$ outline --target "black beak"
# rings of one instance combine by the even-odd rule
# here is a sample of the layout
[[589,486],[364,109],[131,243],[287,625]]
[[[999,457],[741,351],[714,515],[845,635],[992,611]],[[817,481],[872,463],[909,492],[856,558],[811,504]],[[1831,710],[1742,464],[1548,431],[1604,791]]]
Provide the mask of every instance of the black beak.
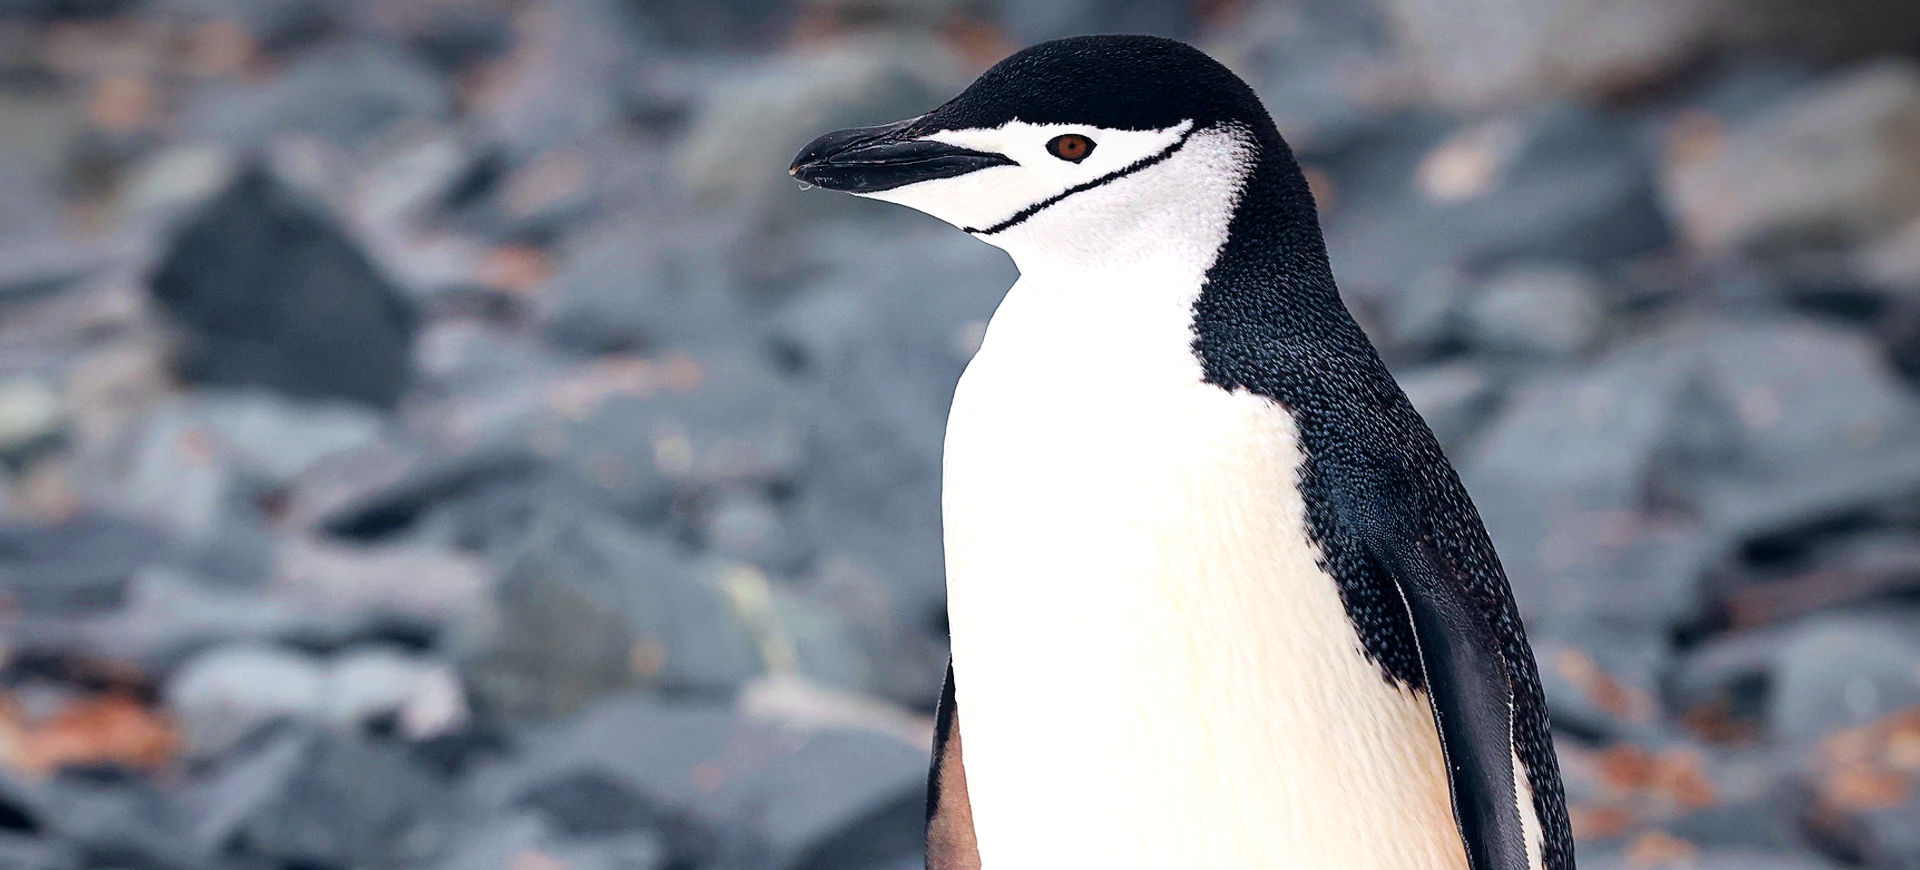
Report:
[[919,117],[880,126],[842,130],[820,136],[800,151],[788,173],[806,184],[849,193],[874,193],[924,181],[954,177],[995,166],[1016,164],[1004,155],[914,138],[911,129]]

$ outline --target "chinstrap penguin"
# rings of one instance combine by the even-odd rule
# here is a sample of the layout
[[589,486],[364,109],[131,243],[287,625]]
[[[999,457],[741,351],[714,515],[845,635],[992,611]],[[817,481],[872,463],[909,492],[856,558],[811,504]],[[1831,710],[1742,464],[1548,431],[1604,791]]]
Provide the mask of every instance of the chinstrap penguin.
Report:
[[789,172],[804,183],[906,205],[933,215],[1009,252],[1020,271],[956,390],[947,433],[943,491],[952,658],[938,716],[929,810],[929,868],[1002,870],[1572,870],[1572,843],[1537,670],[1500,565],[1457,475],[1338,297],[1306,179],[1254,92],[1222,65],[1178,41],[1105,35],[1048,42],[1006,58],[949,103],[915,119],[828,134],[805,146]]

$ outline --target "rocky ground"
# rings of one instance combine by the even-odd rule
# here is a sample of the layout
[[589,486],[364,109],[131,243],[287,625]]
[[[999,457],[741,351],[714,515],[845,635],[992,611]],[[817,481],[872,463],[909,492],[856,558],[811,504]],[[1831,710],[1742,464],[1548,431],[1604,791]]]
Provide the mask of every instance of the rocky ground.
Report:
[[1012,270],[994,250],[902,209],[795,189],[785,162],[814,132],[927,110],[1013,47],[1070,32],[1139,30],[1195,39],[1255,83],[1311,171],[1344,291],[1454,455],[1506,559],[1547,680],[1585,868],[1920,868],[1920,31],[1909,0],[1422,0],[1246,2],[839,0],[642,3],[629,0],[0,0],[0,867],[300,870],[905,870],[916,866],[929,712],[944,656],[936,465],[948,394]]

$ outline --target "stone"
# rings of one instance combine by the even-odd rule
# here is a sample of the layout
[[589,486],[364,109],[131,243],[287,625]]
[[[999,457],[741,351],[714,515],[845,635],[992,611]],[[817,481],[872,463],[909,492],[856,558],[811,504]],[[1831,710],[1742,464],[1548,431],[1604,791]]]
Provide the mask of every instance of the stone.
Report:
[[72,630],[86,650],[136,663],[148,673],[171,673],[201,651],[230,644],[268,644],[282,640],[326,634],[310,615],[291,603],[277,600],[257,589],[236,589],[208,581],[176,566],[154,565],[139,570],[131,577],[119,607]]
[[1438,101],[1457,106],[1476,107],[1553,94],[1603,95],[1662,79],[1704,50],[1713,31],[1715,6],[1707,0],[1633,0],[1624,3],[1607,0],[1473,0],[1464,4],[1431,0],[1390,0],[1384,5],[1397,37],[1415,63],[1420,79]]
[[[959,65],[944,46],[929,40],[868,34],[813,46],[789,56],[768,60],[743,73],[699,107],[675,156],[676,168],[699,207],[742,210],[761,215],[775,227],[801,228],[817,224],[824,215],[881,214],[878,206],[846,197],[797,197],[797,185],[782,172],[740,172],[742,166],[785,167],[800,147],[823,131],[915,116],[934,108],[967,83]],[[889,210],[892,219],[915,220]]]
[[1609,328],[1605,286],[1581,269],[1539,263],[1508,268],[1490,277],[1465,307],[1463,328],[1467,342],[1493,353],[1548,358],[1567,358],[1590,351],[1603,340]]
[[[1720,134],[1706,133],[1698,146],[1672,149],[1662,173],[1665,197],[1686,238],[1714,251],[1805,246],[1851,248],[1897,231],[1920,215],[1920,98],[1920,66],[1911,61],[1890,59],[1861,65],[1816,84]],[[1764,167],[1767,184],[1751,183],[1758,167]]]
[[54,839],[69,844],[93,866],[135,867],[174,870],[217,865],[214,858],[185,835],[189,824],[179,806],[168,800],[168,795],[141,779],[109,771],[65,772],[41,787],[51,819],[56,819]]
[[535,813],[522,812],[493,821],[467,835],[444,862],[434,866],[439,870],[489,870],[529,863],[538,865],[548,861],[571,870],[668,870],[678,867],[700,866],[673,856],[660,835],[647,831],[627,831],[582,838],[555,829]]
[[259,149],[289,135],[303,135],[350,150],[362,148],[399,123],[410,120],[441,120],[450,113],[453,99],[449,84],[436,70],[401,47],[377,40],[349,38],[329,41],[296,55],[279,75],[256,83],[224,83],[201,88],[182,110],[181,125],[205,138],[242,149]]
[[1554,262],[1591,267],[1656,251],[1672,239],[1652,165],[1638,141],[1639,133],[1623,119],[1574,105],[1553,104],[1458,126],[1417,118],[1327,157],[1321,163],[1337,194],[1322,218],[1335,274],[1349,300],[1372,301],[1387,309],[1420,303],[1406,297],[1433,290],[1421,278],[1437,271],[1441,277],[1484,275],[1531,263]]
[[278,601],[298,609],[309,625],[329,627],[317,638],[339,644],[377,633],[381,626],[414,626],[429,636],[453,642],[485,632],[498,616],[491,595],[494,570],[470,555],[406,542],[359,545],[315,537],[292,537],[279,541],[268,586]]
[[63,415],[58,394],[52,386],[37,378],[15,377],[0,382],[0,459],[17,462],[24,456],[45,447],[62,432]]
[[310,727],[285,727],[227,757],[194,785],[187,803],[197,812],[191,834],[204,848],[268,866],[390,867],[409,866],[435,859],[450,847],[461,816],[461,804],[446,788],[397,749]]
[[1138,0],[1072,0],[1043,4],[1012,2],[997,2],[997,20],[1012,43],[1023,46],[1051,39],[1090,33],[1147,33],[1174,38],[1189,38],[1198,27],[1194,8],[1188,5],[1145,2]]
[[214,385],[258,386],[306,399],[342,399],[387,408],[397,401],[407,381],[415,319],[401,294],[382,278],[362,250],[316,206],[291,192],[257,167],[243,173],[234,184],[199,211],[172,240],[150,283],[154,297],[188,336],[175,362],[178,373],[189,382]]
[[568,713],[603,695],[628,687],[651,686],[678,692],[726,693],[764,667],[753,639],[725,595],[714,565],[697,561],[672,543],[599,515],[554,511],[541,518],[522,555],[504,572],[496,590],[501,615],[494,632],[476,642],[462,668],[479,704],[514,715],[541,717]]
[[1920,674],[1913,663],[1920,658],[1920,645],[1913,641],[1917,625],[1912,619],[1833,616],[1811,619],[1789,629],[1779,645],[1777,662],[1771,675],[1769,728],[1771,738],[1800,746],[1836,731],[1874,721],[1920,703]]
[[150,526],[111,513],[87,512],[52,523],[15,521],[0,523],[0,587],[22,613],[43,616],[90,614],[112,609],[121,603],[129,580],[140,569],[163,556],[168,539]]
[[541,302],[549,335],[560,346],[588,353],[662,349],[694,350],[699,340],[725,330],[737,330],[744,313],[730,284],[733,270],[724,250],[713,243],[712,228],[680,222],[663,226],[623,224],[572,244]]
[[893,861],[920,854],[923,833],[926,748],[879,731],[840,727],[815,728],[741,717],[713,703],[628,696],[605,701],[532,739],[522,761],[486,772],[475,789],[511,801],[580,770],[597,770],[687,826],[680,835],[667,832],[677,856],[706,837],[712,852],[701,864],[783,867],[798,870],[886,867]]
[[258,645],[238,645],[212,649],[188,661],[166,684],[166,701],[169,711],[183,726],[187,754],[202,758],[221,757],[264,725],[283,719],[318,721],[325,713],[327,701],[326,675],[321,665],[309,657],[281,647]]
[[389,719],[400,724],[407,736],[418,740],[452,731],[465,724],[468,714],[458,676],[446,664],[382,648],[356,648],[335,658],[324,676],[322,720],[342,729],[364,728]]
[[1864,338],[1824,324],[1794,319],[1706,320],[1679,322],[1618,348],[1586,371],[1537,377],[1516,391],[1462,471],[1524,604],[1542,582],[1569,596],[1562,615],[1606,613],[1646,625],[1672,625],[1694,608],[1697,577],[1721,542],[1796,521],[1819,521],[1909,487],[1920,471],[1914,449],[1920,410]]

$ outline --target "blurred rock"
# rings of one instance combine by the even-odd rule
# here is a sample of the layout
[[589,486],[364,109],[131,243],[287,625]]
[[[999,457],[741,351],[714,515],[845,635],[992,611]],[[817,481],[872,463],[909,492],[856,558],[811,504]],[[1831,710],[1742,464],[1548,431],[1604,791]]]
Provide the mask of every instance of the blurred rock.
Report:
[[519,814],[491,823],[463,838],[452,855],[436,867],[445,870],[496,870],[519,863],[552,861],[562,867],[580,870],[671,870],[678,867],[698,866],[685,859],[675,859],[658,835],[645,830],[579,838],[527,814]]
[[1770,737],[1801,745],[1844,728],[1861,725],[1920,704],[1920,674],[1912,664],[1920,655],[1920,644],[1915,643],[1915,621],[1833,616],[1811,620],[1789,630],[1781,643],[1770,686]]
[[321,539],[295,538],[280,541],[269,586],[278,599],[298,609],[305,619],[336,623],[332,636],[320,638],[336,642],[370,635],[379,636],[384,625],[410,627],[438,639],[459,639],[483,632],[497,616],[489,592],[492,575],[487,566],[466,555],[407,543],[361,546]]
[[370,648],[346,652],[331,663],[326,676],[325,720],[339,728],[365,728],[389,719],[400,725],[405,735],[416,740],[447,733],[466,723],[467,711],[458,677],[446,664],[404,654],[392,649]]
[[957,63],[942,46],[927,40],[871,37],[831,43],[763,63],[719,89],[700,110],[677,152],[678,171],[702,208],[741,208],[765,215],[780,226],[809,225],[826,215],[877,214],[877,206],[842,197],[796,197],[797,184],[783,171],[797,151],[819,133],[845,127],[865,126],[922,114],[935,108],[966,83]]
[[[1248,80],[1263,100],[1291,148],[1309,165],[1380,130],[1382,117],[1408,100],[1412,89],[1377,4],[1326,0],[1305,0],[1281,4],[1252,4],[1229,13],[1232,17],[1226,26],[1211,27],[1200,46]],[[1169,30],[1151,29],[1139,31],[1169,35]],[[1182,14],[1170,8],[1167,14]]]
[[1910,49],[1920,35],[1920,13],[1898,0],[1854,0],[1813,6],[1792,0],[1771,0],[1733,5],[1704,0],[1614,2],[1610,0],[1476,0],[1464,4],[1429,0],[1388,0],[1386,7],[1402,43],[1418,63],[1422,78],[1437,100],[1458,107],[1479,107],[1494,103],[1512,103],[1543,94],[1603,98],[1634,94],[1671,81],[1708,53],[1731,46],[1763,46],[1772,51],[1828,60]]
[[1420,68],[1421,78],[1437,99],[1454,105],[1473,106],[1515,101],[1540,93],[1608,94],[1643,86],[1672,73],[1705,47],[1715,24],[1716,6],[1707,0],[1550,0],[1474,0],[1465,3],[1434,0],[1387,0],[1386,9],[1398,35]]
[[[1696,244],[1717,250],[1804,246],[1851,247],[1897,231],[1920,214],[1920,104],[1920,66],[1905,60],[1885,60],[1861,66],[1792,97],[1776,108],[1723,133],[1707,132],[1671,150],[1663,175],[1667,201],[1686,236]],[[1755,172],[1764,174],[1765,183],[1755,183]]]
[[557,345],[589,353],[677,348],[692,349],[700,339],[728,330],[738,330],[743,316],[735,296],[732,267],[712,238],[713,228],[678,223],[666,226],[620,225],[581,241],[564,260],[542,300],[549,333]]
[[1175,38],[1190,38],[1199,25],[1192,4],[1154,2],[1150,0],[1070,0],[1066,2],[1030,3],[1017,0],[997,0],[995,19],[1015,45],[1024,46],[1051,39],[1090,33],[1143,33]]
[[49,818],[54,819],[60,838],[72,843],[88,866],[132,867],[159,870],[189,870],[214,864],[212,857],[185,834],[190,824],[170,795],[125,774],[104,773],[69,773],[58,776],[41,788]]
[[[1566,578],[1564,610],[1667,621],[1690,609],[1698,571],[1717,546],[1706,535],[1728,536],[1798,517],[1815,523],[1857,504],[1861,493],[1908,487],[1920,470],[1912,445],[1920,444],[1920,407],[1890,376],[1865,339],[1806,321],[1706,322],[1675,326],[1620,348],[1593,368],[1578,375],[1541,377],[1515,394],[1464,472],[1525,606],[1540,584]],[[1592,598],[1611,583],[1631,584],[1610,598]]]
[[185,729],[187,753],[202,758],[220,757],[262,726],[281,719],[317,721],[322,717],[327,699],[325,671],[312,658],[285,648],[266,646],[231,646],[212,650],[188,662],[167,684],[167,705]]
[[652,537],[608,518],[553,511],[538,525],[523,554],[501,579],[497,593],[502,616],[494,633],[472,651],[463,669],[480,704],[511,715],[539,717],[567,713],[611,691],[632,686],[653,686],[680,692],[727,693],[763,668],[759,652],[720,589],[714,567],[680,551],[672,542]]
[[376,273],[364,254],[324,214],[283,187],[263,170],[253,169],[198,213],[177,235],[151,283],[155,297],[188,333],[177,365],[183,378],[197,383],[267,387],[300,398],[338,398],[384,407],[397,401],[406,381],[414,319],[401,296]]
[[692,828],[671,842],[696,842],[702,837],[715,837],[716,863],[801,870],[868,870],[920,852],[924,821],[925,749],[877,732],[843,728],[814,730],[740,718],[720,707],[629,697],[602,703],[569,724],[543,734],[530,746],[524,762],[489,772],[480,791],[509,797],[533,793],[567,771],[596,770]]
[[1567,358],[1593,349],[1604,337],[1609,328],[1605,288],[1594,277],[1578,269],[1554,265],[1534,265],[1511,268],[1492,276],[1463,310],[1465,341],[1493,352],[1548,358]]
[[151,527],[111,514],[88,512],[53,523],[0,522],[0,587],[20,611],[41,617],[98,612],[120,605],[128,581],[140,568],[161,556],[167,541]]
[[261,866],[350,867],[401,867],[432,859],[449,846],[460,814],[460,801],[399,751],[321,730],[293,727],[270,734],[228,759],[195,786],[194,803],[199,812],[192,835],[206,847]]
[[1422,274],[1441,267],[1468,274],[1486,274],[1510,264],[1551,261],[1592,264],[1641,255],[1663,246],[1670,237],[1650,164],[1627,121],[1589,109],[1560,105],[1516,115],[1496,117],[1440,135],[1434,124],[1405,123],[1397,135],[1373,137],[1325,163],[1336,189],[1334,205],[1323,218],[1335,272],[1349,297],[1382,300],[1390,307],[1401,304]]
[[[205,87],[184,110],[184,124],[203,137],[244,149],[258,149],[287,134],[302,134],[351,150],[361,148],[395,124],[408,119],[443,119],[453,103],[448,82],[429,66],[400,47],[368,39],[331,40],[299,55],[277,76],[255,83]],[[289,0],[323,8],[329,4]]]
[[40,379],[21,377],[0,382],[0,462],[17,463],[26,454],[45,446],[61,432],[63,417],[59,396],[52,387]]

